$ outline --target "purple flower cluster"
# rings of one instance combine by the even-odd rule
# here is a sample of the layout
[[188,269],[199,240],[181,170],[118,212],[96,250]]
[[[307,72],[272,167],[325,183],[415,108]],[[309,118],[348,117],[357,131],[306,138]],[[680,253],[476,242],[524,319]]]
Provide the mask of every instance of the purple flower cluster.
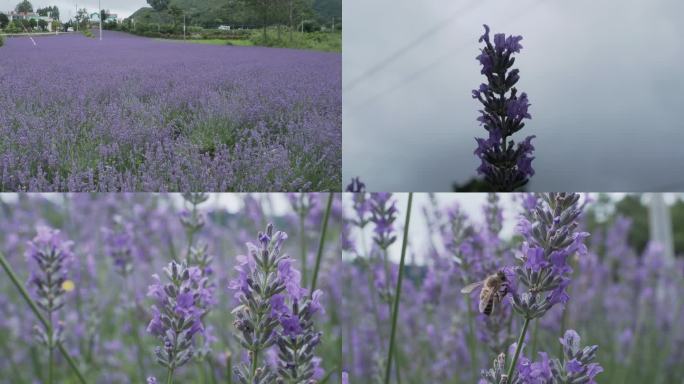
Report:
[[[40,299],[31,278],[45,276],[34,258],[39,251],[47,256],[53,248],[66,256],[54,280],[64,278],[56,305],[63,305],[53,313],[54,383],[77,382],[59,348],[67,350],[89,383],[144,383],[149,376],[164,384],[169,370],[157,363],[153,348],[158,345],[164,354],[164,336],[155,336],[146,331],[149,324],[166,326],[164,318],[168,313],[155,297],[147,296],[150,284],[156,285],[156,292],[173,301],[172,297],[159,290],[172,283],[162,271],[174,259],[179,267],[185,263],[190,272],[191,290],[201,293],[193,305],[203,328],[192,336],[192,358],[173,373],[173,382],[194,382],[201,370],[209,381],[225,382],[233,367],[248,357],[234,337],[234,328],[230,326],[237,316],[230,312],[237,301],[225,287],[235,276],[233,267],[238,263],[233,251],[236,244],[245,244],[262,222],[276,221],[286,233],[298,232],[297,214],[283,204],[283,196],[268,194],[235,195],[227,210],[215,196],[197,207],[198,222],[204,223],[190,241],[184,221],[192,222],[192,203],[177,194],[73,194],[63,195],[23,194],[1,197],[0,250],[33,301]],[[276,375],[280,364],[278,340],[283,336],[289,344],[291,335],[297,335],[296,348],[320,342],[312,359],[313,380],[322,380],[323,369],[331,382],[339,381],[337,342],[342,337],[339,325],[341,306],[328,306],[330,302],[342,303],[341,286],[337,274],[340,269],[339,244],[341,202],[338,194],[334,198],[316,286],[324,293],[302,293],[294,283],[278,294],[283,295],[282,322],[277,318],[273,345],[261,354],[260,361]],[[47,347],[36,342],[34,326],[40,322],[0,267],[0,383],[47,382]],[[320,237],[314,222],[321,222],[324,195],[308,194],[316,202],[306,219],[310,250]],[[292,260],[279,266],[282,278],[296,282],[300,262]],[[202,267],[203,256],[188,251],[189,243],[197,251],[208,250],[213,259],[206,269]],[[178,300],[180,314],[195,320],[185,308],[186,298]],[[304,359],[297,359],[299,376],[308,371]],[[287,241],[293,251],[301,245],[296,238]],[[36,229],[44,224],[54,225],[59,231],[41,228],[36,237]],[[317,324],[313,331],[308,325],[308,313]],[[125,277],[119,265],[132,265]],[[288,291],[298,295],[297,307]],[[159,273],[159,281],[150,280],[153,273]],[[325,306],[325,312],[317,309],[317,305]],[[157,306],[158,316],[150,309]],[[299,348],[302,356],[309,352]],[[312,337],[323,331],[321,338]]]
[[501,354],[494,360],[493,367],[483,372],[479,384],[499,384],[503,383],[520,384],[582,383],[587,384],[596,384],[595,377],[604,370],[598,363],[594,362],[598,346],[580,347],[580,337],[575,330],[567,330],[563,337],[559,339],[563,350],[563,359],[551,358],[547,352],[539,352],[539,361],[533,361],[522,355],[518,361],[515,377],[506,378],[505,363],[506,359],[505,354]]
[[[315,376],[318,364],[314,354],[315,347],[320,343],[321,334],[314,330],[313,315],[323,311],[319,300],[323,292],[316,290],[309,298],[307,290],[300,285],[301,274],[293,265],[293,260],[281,252],[283,243],[287,238],[287,234],[279,231],[275,232],[272,224],[268,224],[265,232],[258,233],[258,244],[248,243],[248,256],[238,256],[237,278],[231,281],[229,288],[234,290],[239,303],[233,311],[237,317],[234,324],[237,331],[236,336],[247,353],[249,363],[234,368],[234,375],[240,383],[305,382]],[[275,370],[260,361],[260,356],[273,346],[278,348],[278,359]]]
[[65,288],[69,288],[67,277],[67,267],[73,257],[71,249],[73,242],[64,239],[58,230],[43,226],[39,226],[35,237],[28,244],[26,255],[30,265],[31,276],[28,281],[33,288],[36,304],[51,316],[53,312],[61,308],[64,304]]
[[118,273],[125,277],[131,274],[133,270],[132,237],[130,230],[120,223],[118,223],[116,228],[112,229],[104,227],[102,232],[103,232],[105,244],[105,251],[112,259],[115,267]]
[[515,60],[513,54],[520,52],[522,36],[494,35],[494,46],[490,41],[488,25],[484,25],[485,32],[478,41],[486,44],[477,58],[482,67],[481,73],[486,76],[488,82],[480,85],[478,89],[472,90],[472,97],[482,104],[481,116],[477,119],[488,132],[488,138],[476,138],[478,146],[474,153],[482,160],[477,172],[485,177],[485,179],[492,189],[498,191],[513,191],[524,186],[534,174],[532,166],[532,153],[534,148],[531,142],[534,136],[530,136],[517,144],[508,139],[525,126],[524,119],[531,119],[528,109],[530,105],[526,92],[519,94],[515,86],[519,80],[519,69],[511,69]]
[[513,301],[513,309],[527,319],[542,317],[555,304],[565,304],[569,298],[566,290],[571,281],[570,276],[572,269],[569,264],[569,258],[576,254],[586,255],[587,251],[584,240],[590,234],[578,230],[578,219],[582,211],[578,203],[580,196],[574,193],[553,193],[539,195],[535,208],[524,213],[519,223],[519,228],[524,239],[520,258],[522,265],[514,268],[513,271],[520,284],[526,288],[525,293],[518,293],[515,289],[511,290]]
[[372,193],[370,201],[371,211],[370,221],[375,225],[374,230],[374,242],[384,251],[397,240],[395,232],[394,223],[397,217],[396,201],[392,200],[392,194],[383,192],[381,193]]
[[[581,382],[632,383],[658,381],[675,382],[683,376],[684,330],[679,319],[684,313],[684,264],[678,257],[672,264],[657,244],[651,244],[642,251],[634,248],[629,219],[604,220],[607,208],[590,196],[574,201],[576,194],[499,194],[487,196],[481,211],[470,209],[471,199],[456,195],[424,195],[416,198],[425,218],[411,229],[404,284],[401,294],[397,333],[398,365],[392,375],[405,383],[418,382],[436,383],[477,382],[483,367],[490,368],[495,357],[503,353],[499,371],[506,375],[512,360],[525,319],[514,309],[515,301],[507,296],[488,317],[478,313],[478,295],[460,295],[459,289],[501,269],[508,273],[508,280],[523,305],[533,302],[542,310],[548,297],[554,304],[539,317],[529,321],[514,374],[518,383]],[[340,282],[343,286],[342,315],[344,370],[348,373],[350,382],[369,382],[383,377],[386,360],[390,313],[379,291],[395,278],[397,264],[390,261],[388,280],[377,247],[366,253],[373,224],[360,231],[359,210],[370,216],[363,203],[372,201],[371,193],[344,195],[344,218],[348,231],[343,252]],[[558,341],[571,328],[581,334],[584,345],[572,354],[562,352]],[[536,292],[545,282],[527,288],[517,270],[531,281],[540,280],[535,274],[552,276],[559,284],[548,291]],[[600,345],[600,352],[594,360],[586,359],[593,348],[586,346]],[[509,235],[508,226],[515,218],[519,231]],[[544,380],[550,372],[558,372],[557,380]],[[511,202],[523,216],[511,214]],[[543,255],[530,250],[544,247]],[[528,260],[527,253],[540,257]]]
[[173,372],[191,359],[194,353],[193,337],[198,333],[203,331],[202,317],[205,312],[203,308],[210,294],[205,290],[205,280],[200,269],[196,267],[189,267],[184,263],[171,262],[164,270],[169,283],[162,283],[158,275],[152,275],[156,282],[148,287],[148,296],[154,298],[156,304],[152,306],[152,318],[147,329],[152,335],[157,336],[162,342],[162,346],[155,347],[155,355],[157,362],[168,369],[169,377],[173,377]]
[[357,193],[363,193],[366,191],[366,187],[365,183],[362,182],[359,177],[356,177],[351,180],[350,184],[348,184],[346,188],[346,192]]
[[0,160],[0,191],[263,191],[337,190],[341,188],[342,107],[341,102],[341,54],[256,47],[235,47],[172,43],[109,31],[103,41],[85,38],[79,34],[36,38],[38,46],[34,48],[27,39],[10,39],[0,58],[0,89],[13,91],[0,93],[0,136],[4,139]]
[[[75,288],[73,281],[67,279],[67,273],[68,267],[74,256],[71,249],[74,243],[63,238],[59,231],[45,226],[39,226],[35,237],[28,244],[26,255],[29,262],[30,275],[29,282],[33,289],[35,303],[46,313],[49,326],[42,327],[38,326],[34,327],[37,339],[51,351],[55,348],[57,344],[63,342],[63,327],[60,322],[56,327],[54,322],[55,312],[62,308],[65,302],[65,294]],[[52,370],[53,359],[52,352],[50,352],[49,358],[50,370]]]

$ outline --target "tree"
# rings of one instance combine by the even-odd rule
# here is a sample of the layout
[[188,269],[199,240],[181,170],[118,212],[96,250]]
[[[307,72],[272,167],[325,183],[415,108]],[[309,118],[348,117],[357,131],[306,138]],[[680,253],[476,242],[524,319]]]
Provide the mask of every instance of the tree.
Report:
[[16,6],[15,11],[18,13],[29,13],[33,12],[33,7],[30,1],[26,0],[24,0]]
[[31,29],[35,29],[38,25],[38,21],[37,23],[36,19],[30,19],[29,24],[31,28]]
[[78,10],[76,15],[75,18],[77,25],[77,27],[83,28],[87,22],[88,20],[88,14],[87,9],[83,8]]
[[620,216],[629,217],[632,221],[632,226],[631,226],[628,238],[628,242],[640,253],[644,251],[649,241],[649,225],[648,208],[642,203],[640,195],[627,195],[620,201],[615,204],[615,214]]
[[41,19],[37,21],[39,22],[37,23],[41,30],[46,31],[47,29],[48,24],[46,20]]
[[266,41],[267,39],[267,32],[266,28],[269,23],[274,9],[274,5],[272,0],[245,0],[247,4],[254,12],[260,20],[263,30],[263,36]]
[[9,18],[4,13],[0,13],[0,29],[4,29],[9,23]]
[[147,0],[147,2],[154,10],[159,11],[161,11],[166,10],[169,4],[169,0]]
[[173,28],[175,29],[179,21],[183,14],[183,10],[179,7],[175,5],[171,5],[168,9],[168,11],[171,16],[173,20]]
[[59,10],[57,6],[47,6],[49,7],[39,8],[35,11],[41,16],[49,16],[56,20],[59,19]]
[[671,215],[673,227],[674,249],[676,255],[681,255],[684,251],[684,201],[679,197],[672,206],[671,211]]

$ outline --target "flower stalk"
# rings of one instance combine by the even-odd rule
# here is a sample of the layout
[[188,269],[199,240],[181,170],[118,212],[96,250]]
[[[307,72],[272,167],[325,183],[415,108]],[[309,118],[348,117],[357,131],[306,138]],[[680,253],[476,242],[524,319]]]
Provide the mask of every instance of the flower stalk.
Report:
[[398,315],[401,292],[402,287],[403,275],[408,238],[408,234],[410,221],[413,194],[409,192],[407,207],[402,244],[398,275],[393,307],[392,312],[392,323],[390,337],[390,341],[385,376],[385,384],[389,384],[390,382],[393,353],[395,346],[395,341]]
[[333,193],[329,193],[322,225],[320,241],[318,246],[316,260],[312,279],[310,292],[314,292],[316,289],[318,275],[324,247],[326,239],[327,229],[334,195]]
[[510,192],[520,188],[527,184],[534,171],[531,165],[533,159],[531,155],[534,149],[531,143],[534,136],[530,136],[517,144],[509,138],[524,127],[523,119],[532,119],[527,109],[530,105],[526,93],[519,94],[515,86],[519,80],[519,69],[511,69],[515,61],[514,55],[522,49],[521,36],[507,36],[498,33],[494,37],[494,44],[490,41],[488,25],[484,25],[485,32],[478,41],[486,43],[477,59],[482,66],[481,74],[486,75],[487,83],[482,83],[479,88],[472,91],[472,98],[478,100],[483,106],[477,119],[488,132],[488,138],[476,138],[478,146],[474,153],[481,160],[481,164],[477,170],[478,174],[483,175],[485,180],[494,191]]

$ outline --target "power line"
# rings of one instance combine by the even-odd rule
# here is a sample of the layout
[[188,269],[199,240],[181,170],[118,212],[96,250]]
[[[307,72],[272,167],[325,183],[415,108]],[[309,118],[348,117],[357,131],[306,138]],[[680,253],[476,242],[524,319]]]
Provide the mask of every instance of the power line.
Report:
[[343,88],[343,92],[350,91],[363,81],[366,78],[373,75],[417,46],[423,41],[432,36],[437,32],[445,28],[462,16],[463,16],[477,7],[475,6],[482,4],[482,1],[472,1],[466,6],[461,8],[447,18],[425,31],[406,45],[395,51],[357,77],[348,82]]
[[[363,102],[351,106],[352,109],[364,107],[370,104],[380,98],[412,82],[420,77],[428,71],[453,55],[459,52],[470,45],[470,43],[465,43],[452,50],[447,52],[424,66],[402,78],[402,80],[364,100]],[[527,13],[541,4],[545,0],[538,0],[512,17],[507,20],[510,21],[515,21]]]

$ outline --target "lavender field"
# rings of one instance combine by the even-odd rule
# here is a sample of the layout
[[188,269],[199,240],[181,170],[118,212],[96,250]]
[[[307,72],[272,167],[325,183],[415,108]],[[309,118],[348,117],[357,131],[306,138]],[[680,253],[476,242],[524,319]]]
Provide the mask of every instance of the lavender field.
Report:
[[339,329],[341,290],[339,283],[341,199],[329,194],[182,195],[124,194],[5,194],[0,197],[0,352],[0,383],[310,383],[339,383],[341,378],[340,333]]
[[[653,194],[645,196],[554,194],[418,194],[356,193],[343,196],[343,315],[342,324],[344,365],[351,383],[471,383],[490,384],[513,383],[681,383],[684,372],[684,259],[672,255],[681,252],[682,197]],[[668,200],[675,233],[675,247],[657,239],[665,232],[667,220],[657,208],[659,199]],[[482,285],[467,294],[461,291],[470,284],[485,280],[492,283],[484,300],[493,306],[490,314],[480,305]],[[644,219],[656,229],[649,238]]]
[[6,191],[303,191],[340,190],[341,181],[341,54],[297,50],[188,44],[150,39],[108,31],[103,42],[76,34],[36,38],[36,46],[27,38],[9,38],[0,52],[0,189]]

